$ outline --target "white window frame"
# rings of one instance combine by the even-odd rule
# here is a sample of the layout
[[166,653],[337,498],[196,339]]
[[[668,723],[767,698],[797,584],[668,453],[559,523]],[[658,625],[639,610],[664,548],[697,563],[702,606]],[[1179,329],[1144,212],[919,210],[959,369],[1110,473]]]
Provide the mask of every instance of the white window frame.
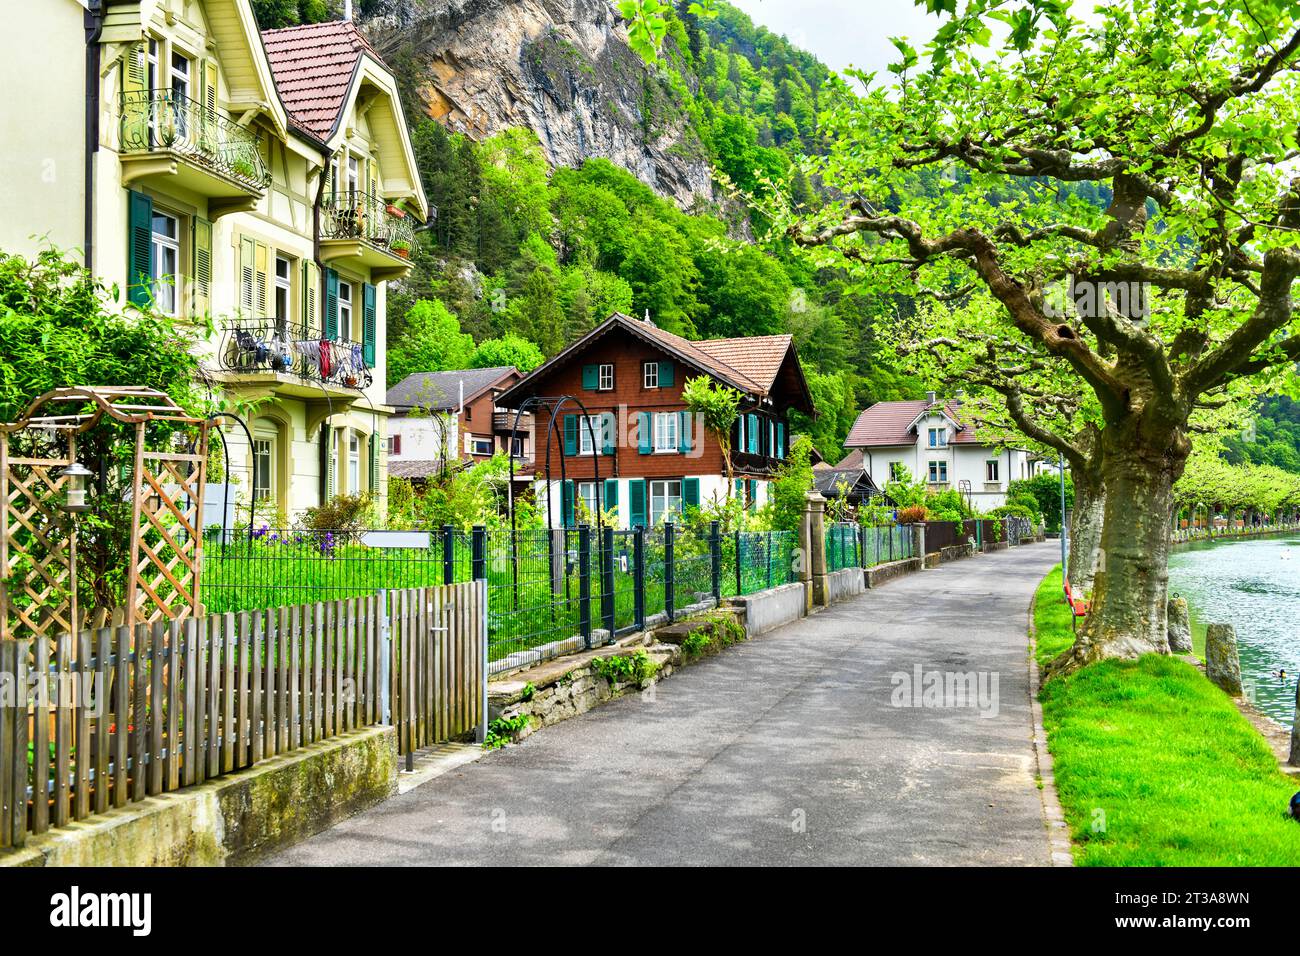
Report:
[[998,459],[990,459],[986,461],[986,481],[991,483],[1000,482],[1000,463]]
[[[666,515],[680,515],[683,509],[682,494],[683,479],[655,479],[649,481],[647,490],[648,498],[650,527],[657,527]],[[671,487],[676,485],[676,495],[670,494]],[[656,507],[656,501],[661,503]],[[676,503],[674,508],[672,502]]]
[[401,453],[401,434],[396,433],[389,436],[388,441],[388,454],[391,456],[399,456]]
[[[179,216],[155,208],[150,226],[151,260],[154,281],[152,285],[154,303],[158,310],[172,316],[177,316],[179,307],[181,270],[181,220]],[[174,224],[175,236],[168,236],[156,230],[154,222],[160,218],[168,220]],[[172,272],[164,272],[163,259],[169,253],[172,257]]]
[[657,454],[676,453],[680,450],[679,416],[677,412],[654,412],[653,417],[653,452]]
[[614,365],[610,363],[598,365],[598,391],[612,391],[614,388]]
[[598,415],[586,416],[577,416],[578,440],[578,450],[580,456],[589,456],[593,453],[592,438],[600,439],[594,450],[597,455],[603,454],[604,438],[604,422],[602,416]]
[[[275,318],[280,329],[284,329],[292,320],[292,305],[293,301],[292,290],[293,263],[291,258],[276,254],[275,259],[274,300]],[[281,271],[283,265],[283,275]]]
[[346,164],[347,190],[350,199],[355,199],[360,192],[360,166],[359,157],[352,155],[348,155]]
[[901,471],[905,468],[905,463],[901,461],[892,461],[888,463],[889,481],[896,481],[900,480]]
[[578,481],[575,486],[575,500],[581,500],[589,512],[594,515],[597,509],[596,492],[596,481]]
[[933,448],[940,448],[947,447],[947,427],[933,427],[928,429],[928,447]]
[[361,462],[360,453],[360,439],[358,433],[354,430],[350,430],[347,438],[348,470],[348,484],[346,490],[346,494],[357,495],[360,491]]
[[253,467],[253,497],[255,502],[271,500],[275,497],[275,481],[276,439],[274,435],[254,434]]
[[337,337],[339,341],[350,341],[352,336],[353,306],[353,292],[351,283],[340,279],[338,289],[338,322]]
[[485,438],[480,436],[471,436],[471,445],[472,453],[476,455],[487,455],[489,456],[493,454],[492,439],[489,437]]
[[929,483],[936,484],[942,484],[948,482],[947,468],[948,462],[945,460],[929,460],[927,472]]
[[658,378],[659,364],[657,361],[648,361],[643,363],[643,387],[647,389],[657,389],[659,386]]

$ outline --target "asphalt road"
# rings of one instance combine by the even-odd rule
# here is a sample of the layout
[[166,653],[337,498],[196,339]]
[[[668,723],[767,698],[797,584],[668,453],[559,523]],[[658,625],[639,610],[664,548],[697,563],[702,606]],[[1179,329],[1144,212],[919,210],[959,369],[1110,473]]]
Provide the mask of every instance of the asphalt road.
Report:
[[[1035,586],[1059,554],[1051,542],[1012,549],[914,574],[678,672],[647,695],[624,698],[541,732],[356,816],[268,861],[276,865],[600,864],[605,865],[711,864],[732,865],[865,864],[1046,865],[1050,855],[1032,752],[1026,641],[1027,611]],[[923,689],[931,673],[974,675],[974,698],[906,693],[919,664]]]

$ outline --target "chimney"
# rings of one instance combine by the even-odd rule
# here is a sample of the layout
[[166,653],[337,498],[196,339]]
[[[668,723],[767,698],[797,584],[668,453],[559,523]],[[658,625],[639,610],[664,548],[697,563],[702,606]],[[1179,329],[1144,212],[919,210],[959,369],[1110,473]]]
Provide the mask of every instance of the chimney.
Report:
[[653,326],[654,324],[650,317],[650,312],[648,308],[644,312],[644,322]]
[[353,5],[352,0],[344,0],[344,5],[343,20],[350,23],[353,19]]
[[937,399],[937,393],[934,391],[928,391],[926,394],[927,406],[932,405],[936,403]]

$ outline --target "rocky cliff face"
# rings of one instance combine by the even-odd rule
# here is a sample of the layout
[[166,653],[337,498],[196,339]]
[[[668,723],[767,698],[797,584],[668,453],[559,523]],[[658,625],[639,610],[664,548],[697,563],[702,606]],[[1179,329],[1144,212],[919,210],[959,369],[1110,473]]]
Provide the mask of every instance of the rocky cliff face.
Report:
[[379,0],[362,26],[377,49],[400,73],[430,116],[476,139],[515,125],[535,130],[552,165],[577,166],[590,157],[608,158],[684,208],[701,199],[713,199],[711,173],[700,142],[663,75],[646,65],[627,45],[626,31],[608,0]]

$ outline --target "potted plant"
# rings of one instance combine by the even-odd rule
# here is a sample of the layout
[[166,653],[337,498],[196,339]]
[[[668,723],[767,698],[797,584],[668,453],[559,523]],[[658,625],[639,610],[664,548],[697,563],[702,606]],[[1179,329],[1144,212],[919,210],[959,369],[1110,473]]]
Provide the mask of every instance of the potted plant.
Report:
[[390,247],[396,255],[404,259],[410,259],[411,245],[409,241],[405,239],[395,239],[390,242]]
[[387,213],[392,217],[400,220],[406,218],[406,211],[399,202],[388,202],[386,209]]

